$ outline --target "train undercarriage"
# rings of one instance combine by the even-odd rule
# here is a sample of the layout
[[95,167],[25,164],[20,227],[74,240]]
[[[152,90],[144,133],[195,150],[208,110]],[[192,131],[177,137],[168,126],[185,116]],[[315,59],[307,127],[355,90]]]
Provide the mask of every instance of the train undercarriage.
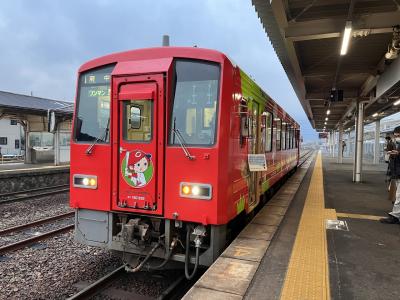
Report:
[[[224,225],[219,226],[211,225],[204,226],[200,224],[134,214],[77,209],[75,217],[76,231],[75,236],[76,240],[84,244],[105,248],[119,253],[122,257],[128,272],[136,272],[142,269],[159,269],[164,267],[171,261],[183,262],[185,266],[185,273],[187,278],[192,278],[199,266],[210,266],[223,251],[227,243],[228,226]],[[149,264],[150,258],[158,258],[162,260],[160,264],[156,265]]]

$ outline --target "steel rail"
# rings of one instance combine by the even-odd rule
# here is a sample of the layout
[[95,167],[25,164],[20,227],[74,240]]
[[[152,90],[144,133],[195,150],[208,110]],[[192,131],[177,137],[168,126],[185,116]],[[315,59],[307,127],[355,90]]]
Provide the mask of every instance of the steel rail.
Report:
[[76,213],[74,212],[70,212],[66,213],[41,219],[33,222],[17,226],[15,226],[1,230],[0,231],[0,236],[8,234],[12,232],[20,231],[27,228],[34,227],[51,222],[52,221],[66,218],[74,215]]
[[0,247],[0,255],[1,255],[7,252],[20,249],[25,247],[36,242],[56,235],[65,232],[69,231],[74,228],[74,227],[73,223],[72,225],[68,225],[48,232],[42,234],[37,236],[26,239],[10,244]]
[[108,285],[112,283],[112,281],[116,279],[117,276],[121,275],[122,272],[125,272],[125,264],[104,276],[91,284],[74,295],[66,299],[69,300],[86,299],[98,293],[108,286]]
[[33,189],[18,191],[11,192],[5,193],[0,194],[0,198],[6,197],[19,194],[24,194],[26,193],[40,191],[55,188],[64,188],[69,186],[69,184],[65,184],[61,185],[58,185],[43,187]]
[[[98,294],[103,291],[114,281],[120,276],[125,273],[125,264],[112,271],[94,282],[77,293],[66,299],[69,300],[73,300],[88,299],[93,296]],[[183,276],[180,277],[168,286],[156,299],[159,300],[169,299],[175,293],[177,293],[177,288],[179,288],[181,283],[185,281],[185,276],[181,275]]]
[[[61,193],[69,192],[71,190],[68,188],[64,188],[66,189],[57,189],[55,190],[42,193],[38,193],[36,194],[19,197],[12,198],[10,199],[0,200],[0,204],[2,204],[24,200],[40,197],[45,196]],[[21,194],[25,194],[27,193],[22,193],[21,191]]]
[[[179,286],[180,288],[180,284],[186,280],[185,276],[181,275],[183,276],[180,277],[171,284],[168,287],[168,288],[163,291],[160,296],[157,297],[157,300],[160,300],[169,299],[175,294],[173,293],[177,293],[177,290]],[[193,281],[197,281],[197,279]],[[188,280],[187,282],[189,282]]]
[[[315,151],[311,150],[309,151],[305,154],[304,154],[299,158],[299,162],[298,167],[302,166],[314,152]],[[302,158],[303,160],[300,163],[300,161]]]

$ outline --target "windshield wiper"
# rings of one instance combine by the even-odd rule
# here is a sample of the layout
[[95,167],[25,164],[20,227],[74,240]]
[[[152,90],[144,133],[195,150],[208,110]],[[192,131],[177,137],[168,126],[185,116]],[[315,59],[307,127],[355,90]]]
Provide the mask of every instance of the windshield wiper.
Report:
[[178,139],[178,141],[186,157],[190,160],[194,160],[195,158],[195,156],[192,156],[189,151],[181,134],[179,130],[180,129],[177,129],[173,128],[174,137],[176,136]]
[[97,137],[93,143],[87,148],[85,152],[87,155],[91,155],[93,151],[94,146],[101,140],[104,141],[106,141],[107,137],[108,137],[109,129],[110,118],[108,118],[107,125],[103,134]]

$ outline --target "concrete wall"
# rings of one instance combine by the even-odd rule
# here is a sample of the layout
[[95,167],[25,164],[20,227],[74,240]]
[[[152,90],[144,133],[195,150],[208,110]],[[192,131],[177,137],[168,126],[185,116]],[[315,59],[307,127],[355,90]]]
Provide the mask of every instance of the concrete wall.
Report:
[[58,169],[48,170],[30,170],[22,171],[17,169],[12,171],[0,172],[0,194],[6,193],[26,190],[44,187],[49,187],[53,186],[69,184],[69,167],[59,167]]
[[[22,126],[18,123],[15,125],[11,125],[11,119],[7,118],[2,118],[0,121],[0,137],[4,137],[7,138],[7,144],[0,144],[1,150],[1,155],[23,155],[24,151],[22,150],[21,139],[21,135],[23,138],[23,130]],[[16,140],[17,142],[18,145],[16,145]],[[18,148],[15,147],[18,146]]]

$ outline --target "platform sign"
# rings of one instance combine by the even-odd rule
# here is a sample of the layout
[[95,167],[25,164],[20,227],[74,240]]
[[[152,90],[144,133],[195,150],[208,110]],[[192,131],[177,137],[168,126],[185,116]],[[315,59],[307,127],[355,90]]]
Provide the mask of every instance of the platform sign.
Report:
[[319,135],[319,139],[324,139],[328,138],[328,133],[326,132],[320,132]]
[[248,154],[248,162],[250,171],[254,172],[255,171],[265,171],[267,170],[267,166],[266,159],[264,154]]

